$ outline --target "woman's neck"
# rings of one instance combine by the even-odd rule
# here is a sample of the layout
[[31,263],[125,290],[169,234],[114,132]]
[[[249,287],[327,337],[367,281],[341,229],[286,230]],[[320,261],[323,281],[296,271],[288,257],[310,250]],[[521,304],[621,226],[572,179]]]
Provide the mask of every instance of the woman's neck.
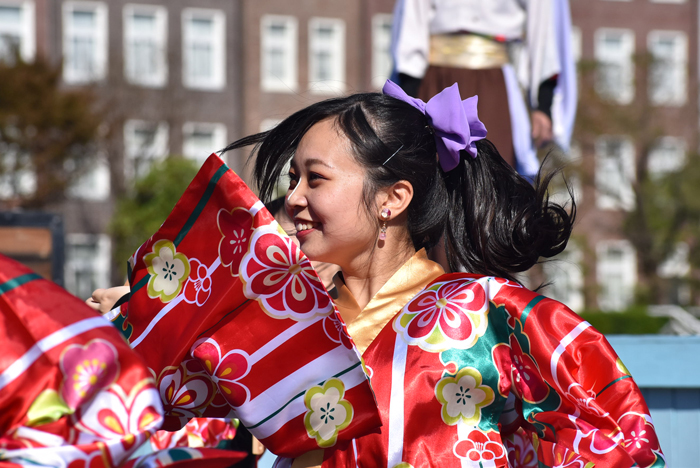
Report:
[[[412,245],[408,246],[403,242],[397,240],[393,242],[387,240],[381,248],[377,246],[369,259],[365,261],[359,261],[354,264],[341,267],[345,284],[354,297],[361,310],[365,308],[370,301],[384,285],[416,252]],[[348,324],[356,317],[342,317]]]

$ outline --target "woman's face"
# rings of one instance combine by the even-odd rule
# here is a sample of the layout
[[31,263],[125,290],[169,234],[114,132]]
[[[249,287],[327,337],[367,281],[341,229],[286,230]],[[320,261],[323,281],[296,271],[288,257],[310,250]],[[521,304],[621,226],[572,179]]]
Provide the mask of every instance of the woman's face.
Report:
[[304,135],[291,162],[290,175],[291,182],[287,193],[285,206],[287,212],[294,222],[302,251],[311,259],[336,264],[345,268],[353,261],[366,259],[372,250],[377,239],[376,221],[367,213],[363,198],[365,171],[354,159],[349,140],[339,132],[333,119],[327,119],[316,124]]

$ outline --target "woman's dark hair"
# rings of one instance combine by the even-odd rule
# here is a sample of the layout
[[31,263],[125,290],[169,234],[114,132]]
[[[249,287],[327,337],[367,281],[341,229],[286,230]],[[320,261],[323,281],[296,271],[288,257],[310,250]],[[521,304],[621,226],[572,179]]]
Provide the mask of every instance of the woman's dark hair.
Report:
[[271,199],[284,167],[293,156],[302,137],[314,124],[332,117],[339,130],[350,140],[355,157],[366,170],[365,203],[369,209],[378,189],[405,179],[413,185],[414,196],[407,210],[409,234],[414,247],[430,249],[444,236],[446,253],[451,269],[514,279],[514,274],[529,269],[542,257],[551,257],[564,250],[571,232],[576,209],[572,199],[570,214],[564,207],[550,202],[547,195],[547,187],[554,174],[536,178],[534,185],[522,177],[502,159],[495,147],[487,139],[477,142],[478,156],[473,158],[463,151],[459,167],[444,173],[437,162],[434,136],[426,117],[411,105],[383,94],[367,93],[322,101],[297,112],[269,131],[247,137],[230,144],[224,151],[255,145],[254,176],[263,202]]

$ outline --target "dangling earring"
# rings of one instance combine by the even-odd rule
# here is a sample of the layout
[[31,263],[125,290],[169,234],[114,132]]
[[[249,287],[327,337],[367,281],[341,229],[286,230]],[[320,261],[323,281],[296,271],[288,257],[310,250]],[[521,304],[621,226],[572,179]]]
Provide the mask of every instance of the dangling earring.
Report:
[[383,240],[382,241],[386,240],[386,235],[387,225],[386,223],[388,219],[391,214],[391,211],[387,208],[383,208],[381,212],[382,224],[380,229],[379,240]]

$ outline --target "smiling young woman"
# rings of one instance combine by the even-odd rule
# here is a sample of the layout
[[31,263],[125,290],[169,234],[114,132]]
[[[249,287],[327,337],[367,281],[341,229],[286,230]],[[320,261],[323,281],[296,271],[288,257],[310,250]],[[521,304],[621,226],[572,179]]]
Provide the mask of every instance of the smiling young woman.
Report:
[[[303,251],[309,258],[341,266],[345,280],[359,304],[365,306],[383,284],[409,259],[415,254],[415,249],[408,238],[406,209],[413,195],[412,185],[406,181],[400,181],[376,191],[370,202],[379,213],[382,209],[390,210],[393,216],[389,223],[390,234],[378,245],[377,223],[364,203],[365,169],[353,156],[351,144],[338,127],[334,119],[328,118],[314,125],[303,137],[291,162],[289,177],[290,184],[286,201],[286,208],[297,229],[296,235]],[[355,317],[342,317],[349,323]]]
[[[573,202],[569,210],[548,201],[547,188],[551,176],[537,178],[533,187],[501,159],[476,114],[476,97],[462,101],[455,84],[426,103],[409,97],[390,81],[382,94],[361,94],[316,103],[292,115],[270,131],[239,140],[226,150],[255,145],[255,176],[263,202],[269,199],[288,162],[290,183],[285,206],[296,227],[302,251],[312,260],[338,264],[342,270],[335,276],[336,305],[368,369],[383,425],[378,431],[297,459],[279,461],[278,465],[340,467],[554,466],[561,464],[619,466],[663,466],[664,461],[646,405],[637,386],[603,337],[564,305],[523,288],[514,277],[544,257],[552,257],[565,249],[576,213]],[[442,240],[451,271],[449,275],[425,254]]]

